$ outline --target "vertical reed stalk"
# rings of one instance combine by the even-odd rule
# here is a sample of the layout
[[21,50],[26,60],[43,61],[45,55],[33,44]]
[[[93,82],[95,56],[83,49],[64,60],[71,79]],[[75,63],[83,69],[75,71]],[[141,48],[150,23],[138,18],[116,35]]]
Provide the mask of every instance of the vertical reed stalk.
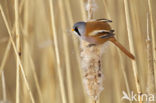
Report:
[[[20,1],[16,0],[15,1],[15,6],[14,4],[15,12],[15,27],[16,41],[16,49],[20,58],[21,55],[20,46],[20,38],[19,23],[19,17],[18,6],[19,8],[18,3]],[[16,57],[16,103],[20,103],[20,67],[19,63],[17,59],[19,57]]]
[[[117,85],[115,86],[119,88],[115,89],[116,90],[115,93],[116,91],[116,96],[115,97],[117,98],[116,102],[120,102],[121,101],[120,98],[121,96],[119,90],[120,92],[119,86],[120,84],[118,83],[122,82],[117,78],[119,78],[117,74],[119,72],[115,72],[116,71],[118,70],[115,70],[114,72],[114,78],[113,77],[114,81],[114,84]],[[104,5],[104,13],[107,18],[108,20],[108,18],[111,19],[112,17],[110,13],[108,2],[107,0],[102,0]],[[121,71],[122,71],[125,82],[126,87],[128,94],[129,96],[130,94],[130,90],[127,78],[125,70],[123,66],[123,65],[121,65],[120,64]],[[118,54],[119,56],[119,63],[123,64],[121,63],[123,63],[123,62],[119,49],[116,48],[112,49],[114,48],[111,49],[112,55],[114,55]],[[112,63],[113,66],[116,67],[117,67],[117,61],[116,63]]]
[[155,91],[155,87],[154,83],[155,85],[154,80],[155,80],[154,77],[154,67],[153,58],[152,43],[150,36],[149,27],[149,16],[147,13],[147,37],[146,41],[147,47],[147,56],[148,62],[147,60],[148,65],[147,76],[147,92],[150,94],[156,93],[153,91]]
[[[126,0],[124,0],[125,11],[126,21],[128,35],[128,39],[130,48],[130,50],[134,55],[135,53],[133,41],[133,36],[131,24],[130,13],[129,12],[128,1]],[[132,61],[132,66],[135,80],[136,90],[137,88],[137,93],[141,94],[141,90],[139,81],[138,76],[137,65],[135,60]]]
[[25,0],[21,0],[20,4],[19,5],[19,14],[23,13],[22,12],[22,10],[26,1]]
[[73,92],[72,79],[70,61],[69,49],[68,42],[67,33],[63,31],[66,31],[67,28],[66,27],[65,13],[64,9],[63,0],[59,0],[59,8],[61,16],[60,15],[61,19],[61,29],[63,32],[62,36],[63,38],[63,43],[65,58],[65,65],[67,72],[66,70],[67,76],[67,80],[68,84],[67,82],[68,88],[69,97],[68,95],[69,98],[69,103],[74,103],[74,96]]
[[51,0],[49,0],[50,6],[50,8],[51,22],[53,34],[51,35],[53,35],[55,48],[56,58],[57,68],[59,69],[57,69],[60,85],[61,93],[62,103],[67,103],[66,97],[64,84],[63,81],[63,76],[61,70],[62,70],[60,62],[60,58],[59,51],[58,43],[57,36],[55,23],[55,19],[54,14],[55,16],[54,12],[53,1]]
[[23,35],[26,36],[28,35],[28,22],[29,24],[28,17],[28,13],[29,3],[28,5],[29,1],[30,0],[25,0],[27,1],[23,0],[25,1],[24,4],[24,29],[23,33],[24,31]]
[[150,20],[151,32],[151,36],[152,46],[153,56],[153,60],[152,60],[154,68],[155,80],[155,86],[156,84],[156,38],[155,33],[154,29],[155,31],[154,26],[153,15],[152,11],[151,0],[148,0],[148,4],[149,14]]
[[[25,74],[26,72],[29,76],[29,72],[30,73],[33,71],[29,68],[32,68],[29,66],[31,66],[30,64],[26,64],[26,62],[29,62],[29,59],[27,55],[31,55],[30,54],[26,54],[31,51],[29,47],[28,49],[28,41],[32,39],[30,37],[27,41],[28,35],[29,37],[28,26],[30,25],[27,25],[31,23],[30,22],[28,19],[28,15],[30,12],[29,13],[29,8],[31,8],[30,5],[31,4],[30,0],[22,0],[19,6],[19,14],[21,10],[23,13],[23,24],[21,21],[20,24],[21,28],[20,28],[22,32],[22,36],[23,48],[22,46],[23,51],[22,56],[23,60],[23,64],[24,68],[28,68],[30,69],[25,69]],[[25,97],[21,97],[21,99],[25,102],[23,103],[27,103],[29,100],[28,101],[29,97],[28,95],[29,93],[25,85],[21,85],[22,87],[20,88],[23,88],[23,92],[26,96]],[[20,82],[23,84],[23,81]],[[23,7],[23,11],[22,9]]]
[[[71,28],[73,25],[73,21],[71,9],[69,0],[67,0],[65,3],[67,10],[67,15],[69,19],[69,24]],[[75,39],[74,41],[74,35],[72,35],[72,37],[74,45],[74,49],[76,53],[74,54],[76,54],[76,58],[78,63],[78,67],[80,63],[78,62],[80,62],[79,55],[79,50],[78,43],[77,43]],[[78,68],[80,68],[79,66]],[[80,1],[81,1],[82,0],[80,0]]]
[[2,71],[2,76],[1,74],[2,82],[2,91],[3,101],[4,103],[7,102],[6,87],[5,78],[4,71]]

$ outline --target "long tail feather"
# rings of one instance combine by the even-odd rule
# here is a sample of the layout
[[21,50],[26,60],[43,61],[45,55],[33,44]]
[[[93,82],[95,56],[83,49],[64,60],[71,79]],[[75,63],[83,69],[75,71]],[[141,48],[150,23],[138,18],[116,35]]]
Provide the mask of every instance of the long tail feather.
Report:
[[130,58],[134,60],[135,58],[133,54],[132,54],[124,47],[123,47],[115,38],[111,40],[113,44],[114,44],[125,54]]

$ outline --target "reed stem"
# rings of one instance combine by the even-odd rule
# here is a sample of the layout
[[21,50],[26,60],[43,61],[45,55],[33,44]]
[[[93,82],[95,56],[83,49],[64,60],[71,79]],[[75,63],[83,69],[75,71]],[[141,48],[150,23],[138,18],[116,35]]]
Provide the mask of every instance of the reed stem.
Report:
[[72,77],[71,66],[69,65],[71,65],[70,61],[71,63],[69,56],[70,58],[69,51],[68,40],[69,40],[67,36],[67,34],[68,33],[64,32],[67,28],[65,27],[67,26],[65,20],[66,22],[65,17],[65,13],[64,9],[63,0],[59,0],[59,8],[60,12],[62,15],[60,17],[61,21],[62,25],[61,23],[61,28],[63,32],[63,36],[62,34],[63,39],[63,43],[65,58],[65,64],[67,76],[68,91],[69,95],[69,103],[74,103],[74,96],[73,92]]
[[[21,55],[20,46],[20,38],[19,23],[19,14],[18,10],[19,12],[18,7],[19,7],[18,4],[19,1],[17,0],[15,0],[15,8],[14,6],[15,10],[15,26],[16,40],[16,49],[20,58]],[[19,57],[16,57],[16,103],[20,103],[20,67],[19,63],[17,59]]]
[[[129,10],[128,1],[126,0],[124,0],[125,11],[126,21],[128,35],[128,39],[131,53],[134,54],[135,54],[134,46],[133,41],[133,35],[132,31],[131,22]],[[139,81],[137,67],[136,60],[132,60],[134,61],[130,61],[132,62],[132,66],[135,80],[136,90],[137,88],[137,93],[141,94],[142,92],[141,93],[140,82]]]
[[147,49],[147,58],[148,62],[147,60],[148,65],[147,76],[147,90],[148,94],[152,94],[155,93],[155,85],[154,80],[155,82],[154,75],[154,67],[153,58],[152,43],[150,36],[149,27],[149,14],[147,14],[147,37],[146,41]]
[[150,29],[151,33],[151,37],[152,47],[153,57],[153,61],[152,59],[153,64],[154,68],[153,66],[154,70],[154,72],[155,76],[154,74],[155,78],[155,86],[156,84],[156,39],[154,26],[153,13],[152,11],[151,0],[147,0],[148,2],[148,6],[149,16],[151,31]]
[[55,16],[54,12],[53,1],[51,0],[49,0],[50,8],[51,22],[53,33],[54,42],[55,48],[56,58],[57,68],[59,69],[57,69],[59,80],[61,92],[61,95],[62,103],[67,103],[66,97],[65,88],[63,81],[63,77],[61,69],[62,71],[62,68],[60,62],[59,47],[58,49],[59,45],[58,47],[57,35],[55,23],[55,21],[54,14]]
[[2,78],[2,91],[3,101],[4,103],[7,102],[6,87],[5,78],[4,71],[2,71],[1,80]]

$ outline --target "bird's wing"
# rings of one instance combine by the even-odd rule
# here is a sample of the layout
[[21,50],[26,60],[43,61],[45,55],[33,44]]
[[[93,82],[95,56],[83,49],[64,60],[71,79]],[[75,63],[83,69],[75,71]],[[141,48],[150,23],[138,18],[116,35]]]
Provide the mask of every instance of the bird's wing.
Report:
[[105,18],[101,19],[92,19],[86,22],[94,22],[92,21],[101,22],[112,22],[112,20],[104,19]]
[[99,37],[103,39],[105,38],[109,38],[114,36],[114,34],[112,33],[108,33],[108,34],[100,36]]
[[101,38],[108,38],[114,35],[113,31],[114,33],[114,30],[96,30],[92,32],[88,35],[91,36],[97,36]]
[[96,21],[108,22],[112,22],[112,20],[104,19],[96,19]]

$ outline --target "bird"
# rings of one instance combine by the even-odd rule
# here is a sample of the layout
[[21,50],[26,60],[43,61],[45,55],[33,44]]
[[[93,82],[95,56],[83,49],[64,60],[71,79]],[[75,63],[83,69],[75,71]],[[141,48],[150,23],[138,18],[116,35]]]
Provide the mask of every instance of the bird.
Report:
[[115,30],[112,29],[109,23],[113,22],[111,21],[113,20],[103,19],[94,19],[92,20],[84,22],[86,21],[80,21],[75,23],[72,30],[74,33],[75,34],[79,37],[80,37],[80,39],[87,41],[89,43],[88,47],[92,47],[92,46],[104,44],[105,42],[110,41],[116,46],[125,54],[130,58],[133,60],[135,60],[135,58],[133,54],[131,53],[119,42],[118,41],[115,37]]

